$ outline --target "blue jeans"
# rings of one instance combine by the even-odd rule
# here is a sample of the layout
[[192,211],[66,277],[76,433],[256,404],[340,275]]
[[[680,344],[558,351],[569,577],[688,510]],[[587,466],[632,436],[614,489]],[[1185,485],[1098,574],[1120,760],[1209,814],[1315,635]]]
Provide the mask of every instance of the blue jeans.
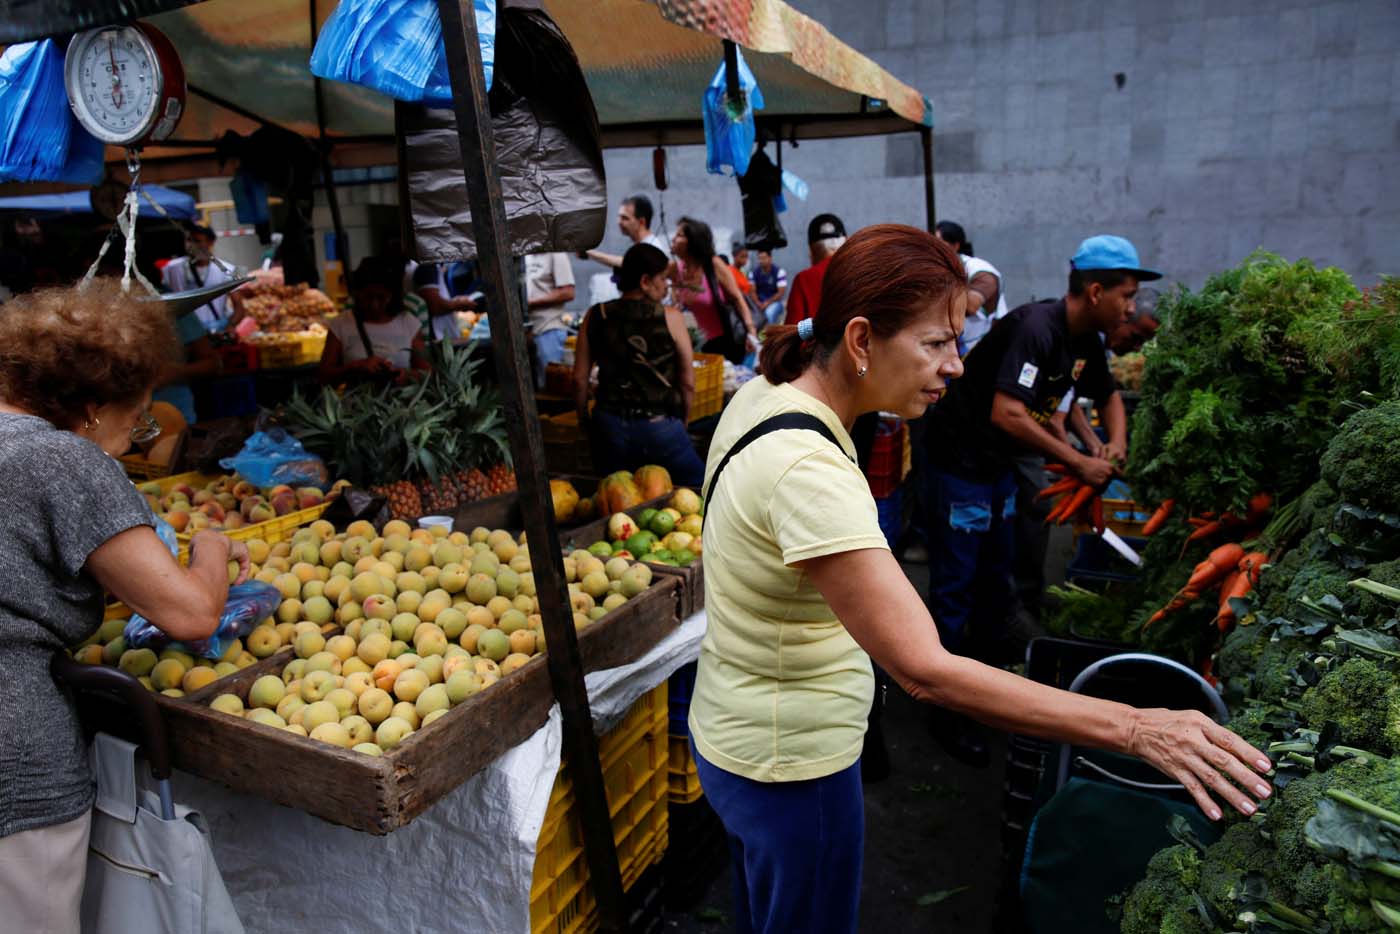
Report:
[[704,466],[697,455],[685,425],[678,417],[668,416],[627,418],[599,408],[592,415],[593,454],[595,471],[600,477],[619,470],[632,470],[646,464],[655,464],[667,468],[674,484],[699,489],[704,483]]
[[560,364],[564,358],[565,342],[569,333],[563,329],[555,329],[534,335],[534,340],[538,361],[538,370],[536,374],[537,389],[542,389],[545,385],[546,368],[550,364]]
[[741,934],[853,934],[857,929],[864,837],[863,795],[859,763],[827,777],[804,781],[768,783],[743,778],[710,764],[691,743],[703,792],[725,826],[730,846],[736,933]]
[[989,482],[975,482],[930,468],[926,472],[925,505],[930,557],[929,607],[948,650],[994,662],[996,645],[1004,635],[1015,598],[1010,576],[1015,545],[1016,485],[1014,474],[1009,470]]
[[784,318],[785,310],[785,302],[780,300],[772,303],[764,309],[763,314],[768,325],[781,324]]

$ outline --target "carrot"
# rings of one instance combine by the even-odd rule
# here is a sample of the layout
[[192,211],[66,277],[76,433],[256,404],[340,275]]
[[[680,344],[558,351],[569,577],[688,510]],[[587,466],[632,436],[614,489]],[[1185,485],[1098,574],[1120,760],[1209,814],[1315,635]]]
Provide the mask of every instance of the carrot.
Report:
[[1092,523],[1096,532],[1102,534],[1105,528],[1103,500],[1101,496],[1095,496],[1091,501],[1091,509]]
[[1146,536],[1151,536],[1162,528],[1171,514],[1175,505],[1175,499],[1167,499],[1161,504],[1144,525],[1142,533]]
[[1047,472],[1058,475],[1065,475],[1069,473],[1069,468],[1065,465],[1057,463],[1048,463],[1043,467]]
[[1044,499],[1074,490],[1080,485],[1080,481],[1072,477],[1065,477],[1046,487],[1037,493],[1036,499]]
[[1248,577],[1251,587],[1258,584],[1260,574],[1264,565],[1269,563],[1269,555],[1264,552],[1252,552],[1243,556],[1237,568]]
[[1144,625],[1143,629],[1188,606],[1200,597],[1200,592],[1184,589],[1176,594],[1166,605],[1155,613]]
[[1230,577],[1221,587],[1221,596],[1216,621],[1217,626],[1223,634],[1236,619],[1235,609],[1230,605],[1231,598],[1241,598],[1248,595],[1254,588],[1247,571],[1240,570]]
[[1212,537],[1220,532],[1224,527],[1224,523],[1222,520],[1210,521],[1194,530],[1188,537],[1187,542],[1198,541]]
[[1056,519],[1056,524],[1062,524],[1068,519],[1072,517],[1095,495],[1093,487],[1086,484],[1080,487],[1072,496],[1067,507]]
[[1053,505],[1045,520],[1046,525],[1058,522],[1074,497],[1074,493],[1066,493]]
[[1258,492],[1251,498],[1248,505],[1247,520],[1251,522],[1256,522],[1264,518],[1270,512],[1273,502],[1271,494],[1264,492]]
[[1198,592],[1216,584],[1237,567],[1244,555],[1243,547],[1236,543],[1229,543],[1218,547],[1204,560],[1196,566],[1184,589]]
[[1187,518],[1187,524],[1194,529],[1197,529],[1208,524],[1208,521],[1202,518],[1196,517]]

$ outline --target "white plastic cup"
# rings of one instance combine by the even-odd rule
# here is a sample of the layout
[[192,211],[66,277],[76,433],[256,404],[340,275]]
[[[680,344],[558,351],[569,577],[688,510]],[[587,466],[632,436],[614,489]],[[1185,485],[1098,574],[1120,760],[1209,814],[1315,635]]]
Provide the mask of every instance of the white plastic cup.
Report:
[[450,516],[436,515],[434,516],[424,516],[419,518],[418,523],[419,528],[430,530],[437,527],[442,527],[449,534],[453,531],[454,523],[454,519]]

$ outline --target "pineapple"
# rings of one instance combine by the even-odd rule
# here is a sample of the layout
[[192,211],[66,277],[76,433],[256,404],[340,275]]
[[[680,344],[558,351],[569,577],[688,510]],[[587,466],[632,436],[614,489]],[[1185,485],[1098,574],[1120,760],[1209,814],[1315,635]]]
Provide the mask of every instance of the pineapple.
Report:
[[459,471],[453,476],[457,485],[460,502],[472,502],[486,498],[489,485],[486,475],[479,469],[474,468],[466,471]]
[[503,462],[493,466],[488,473],[489,495],[493,496],[503,494],[517,489],[516,477],[514,471]]
[[405,480],[401,480],[390,483],[372,486],[371,491],[386,498],[392,515],[398,519],[414,519],[425,514],[420,493],[413,483]]

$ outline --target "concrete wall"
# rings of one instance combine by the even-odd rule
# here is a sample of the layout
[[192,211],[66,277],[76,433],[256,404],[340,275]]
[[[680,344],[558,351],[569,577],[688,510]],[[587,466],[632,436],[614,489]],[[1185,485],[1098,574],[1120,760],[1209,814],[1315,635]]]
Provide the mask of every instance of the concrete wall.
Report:
[[[1010,301],[1061,294],[1068,258],[1082,237],[1108,231],[1131,237],[1148,263],[1193,286],[1259,247],[1340,266],[1366,284],[1382,273],[1400,273],[1400,4],[1393,0],[1355,0],[1326,4],[1278,0],[1131,0],[1109,5],[1072,0],[795,0],[795,5],[932,99],[935,117],[938,215],[964,224],[979,253],[1003,270]],[[784,164],[812,184],[811,200],[782,216],[793,246],[778,257],[791,273],[805,266],[805,228],[809,215],[831,209],[853,227],[883,221],[924,224],[919,138],[910,136],[805,143],[784,153]],[[742,229],[736,183],[704,174],[703,152],[693,148],[671,150],[672,189],[664,198],[668,221],[690,211],[721,226]],[[609,152],[609,185],[613,202],[632,191],[652,192],[648,150]]]

